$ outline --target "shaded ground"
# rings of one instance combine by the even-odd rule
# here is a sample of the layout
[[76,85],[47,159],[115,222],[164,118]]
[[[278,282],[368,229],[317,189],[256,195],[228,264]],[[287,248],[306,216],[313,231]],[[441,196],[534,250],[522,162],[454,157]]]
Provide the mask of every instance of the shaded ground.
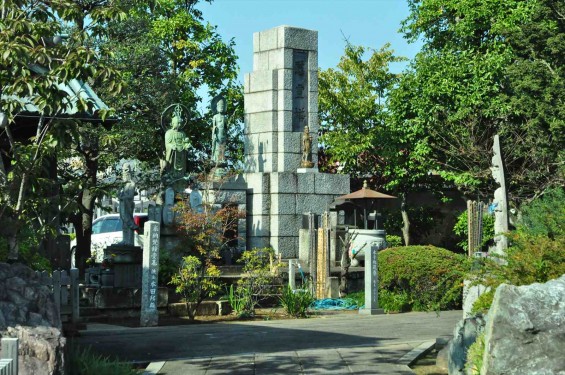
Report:
[[125,361],[167,361],[182,358],[195,358],[283,352],[364,346],[379,347],[411,342],[419,344],[449,334],[460,317],[461,311],[449,311],[439,313],[412,313],[369,316],[351,312],[344,312],[307,319],[293,319],[246,321],[218,321],[213,324],[190,324],[142,328],[132,328],[111,324],[88,324],[73,341],[80,346],[91,346],[96,352],[106,355],[113,355]]
[[447,375],[448,373],[442,369],[436,366],[436,358],[438,354],[437,350],[433,350],[425,356],[419,359],[413,364],[409,367],[418,375]]
[[[234,314],[225,315],[221,316],[217,315],[209,315],[197,316],[195,320],[191,321],[188,317],[178,317],[166,315],[159,316],[159,326],[173,326],[180,325],[207,324],[231,322],[264,321],[294,319],[286,314],[283,308],[279,307],[273,308],[257,308],[255,311],[255,316],[251,317],[240,318]],[[103,317],[90,319],[90,322],[109,324],[132,328],[139,327],[140,320],[139,317],[115,318]],[[357,314],[357,310],[341,310],[337,311],[315,311],[310,314],[311,317],[334,315],[341,314]]]

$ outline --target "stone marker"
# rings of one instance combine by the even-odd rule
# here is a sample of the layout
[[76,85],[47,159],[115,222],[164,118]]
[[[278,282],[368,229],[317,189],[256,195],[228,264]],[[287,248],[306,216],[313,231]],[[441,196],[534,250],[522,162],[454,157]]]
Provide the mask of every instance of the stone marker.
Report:
[[141,304],[140,326],[156,326],[158,322],[157,297],[158,287],[159,253],[160,223],[153,221],[147,221],[144,226],[144,233],[145,233],[143,251],[142,297]]
[[295,281],[296,274],[296,270],[295,261],[297,262],[296,260],[292,259],[289,259],[288,263],[289,265],[289,287],[293,290],[297,289],[296,288],[296,279]]
[[2,338],[1,341],[2,354],[2,358],[7,360],[11,359],[12,361],[10,365],[8,366],[7,370],[12,370],[7,372],[2,371],[2,374],[13,375],[18,375],[18,346],[19,338]]
[[[244,179],[247,185],[248,212],[247,217],[247,248],[271,247],[284,258],[293,259],[299,257],[299,232],[302,227],[302,216],[306,211],[321,215],[337,196],[349,193],[349,176],[323,173],[317,173],[318,151],[318,31],[284,25],[253,34],[253,71],[245,75],[244,92],[245,127],[244,132]],[[307,162],[308,168],[301,168],[302,159]]]
[[359,310],[359,314],[372,315],[382,314],[385,312],[378,307],[378,252],[379,246],[372,245],[369,251],[365,251],[365,306]]

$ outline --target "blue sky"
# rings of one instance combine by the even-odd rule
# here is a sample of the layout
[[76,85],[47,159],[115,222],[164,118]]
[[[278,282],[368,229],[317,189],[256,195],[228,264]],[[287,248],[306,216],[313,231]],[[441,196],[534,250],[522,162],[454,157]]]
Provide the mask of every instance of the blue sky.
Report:
[[[420,48],[420,44],[409,44],[398,31],[401,21],[409,15],[408,6],[406,0],[215,0],[212,4],[200,3],[198,7],[203,11],[204,18],[217,27],[224,40],[234,39],[236,43],[235,52],[239,56],[240,76],[252,70],[252,33],[283,25],[289,25],[318,31],[319,45],[319,67],[325,69],[336,66],[343,53],[346,37],[352,44],[368,46],[377,49],[389,42],[397,55],[413,58]],[[402,65],[392,68],[396,71],[402,70]]]

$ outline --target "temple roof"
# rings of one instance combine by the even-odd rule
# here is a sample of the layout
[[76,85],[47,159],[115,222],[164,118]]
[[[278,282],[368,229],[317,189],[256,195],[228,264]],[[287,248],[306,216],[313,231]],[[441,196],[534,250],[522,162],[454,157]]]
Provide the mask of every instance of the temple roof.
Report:
[[[59,89],[68,95],[64,100],[65,104],[65,109],[60,113],[55,116],[48,114],[42,114],[46,117],[51,118],[71,118],[89,121],[98,122],[102,121],[98,114],[99,110],[108,110],[109,108],[98,96],[87,83],[82,82],[76,79],[72,79],[67,82],[56,84]],[[15,118],[37,118],[41,115],[41,111],[32,101],[29,97],[18,97],[10,95],[2,95],[1,98],[4,101],[17,101],[22,104],[23,110]],[[92,108],[90,112],[79,112],[77,106],[79,100],[85,101],[90,103]],[[36,64],[34,64],[29,68],[37,74],[43,74],[48,71],[46,68]],[[117,120],[114,118],[105,120],[112,122]]]

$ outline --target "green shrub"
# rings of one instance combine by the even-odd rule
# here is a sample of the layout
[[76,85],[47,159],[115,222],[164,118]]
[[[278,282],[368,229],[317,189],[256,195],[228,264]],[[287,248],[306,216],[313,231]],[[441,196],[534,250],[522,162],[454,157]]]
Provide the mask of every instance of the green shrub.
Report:
[[483,315],[487,313],[492,303],[494,296],[494,292],[492,289],[488,291],[481,294],[473,304],[471,311],[472,314],[483,314]]
[[473,375],[479,375],[480,373],[483,361],[483,356],[485,348],[485,336],[484,332],[477,336],[476,340],[469,348],[467,354],[467,360],[465,365],[466,373]]
[[410,297],[406,291],[398,292],[394,292],[384,289],[380,289],[379,292],[378,303],[380,308],[382,308],[386,313],[393,312],[404,312],[410,310]]
[[[457,246],[461,247],[466,253],[468,250],[468,217],[467,210],[464,210],[457,218],[457,220],[453,228],[453,233],[460,237],[460,242],[457,243]],[[487,243],[494,238],[494,215],[482,215],[482,240],[479,248],[485,252]]]
[[203,263],[197,256],[187,256],[183,258],[182,265],[178,270],[177,274],[173,275],[169,284],[176,286],[175,290],[178,294],[182,295],[185,302],[193,304],[187,306],[188,315],[190,320],[194,320],[198,307],[204,299],[215,296],[220,291],[220,271],[216,266],[210,263]]
[[[500,284],[504,283],[518,286],[536,283],[544,283],[565,274],[565,235],[557,236],[554,240],[544,235],[530,235],[518,232],[508,234],[511,245],[507,250],[505,255],[486,258],[482,267],[475,270],[472,275],[476,284],[482,284],[494,291]],[[484,310],[488,309],[492,300],[485,296],[483,300],[478,303],[476,308]]]
[[175,261],[168,250],[160,249],[159,252],[159,261],[158,280],[160,286],[167,286],[172,278],[177,273],[179,268],[178,266],[182,259]]
[[554,188],[546,191],[542,197],[526,205],[522,209],[521,219],[518,226],[520,231],[527,234],[537,236],[545,236],[554,239],[557,237],[565,235],[565,193],[563,188]]
[[[39,237],[38,233],[34,232],[33,228],[26,228],[21,230],[19,236],[19,261],[36,271],[44,271],[51,272],[52,268],[50,261],[39,253]],[[9,248],[7,239],[0,237],[0,262],[5,262],[7,259]]]
[[288,285],[282,289],[282,294],[279,298],[280,302],[282,306],[285,310],[287,314],[293,317],[301,318],[307,317],[307,310],[312,303],[313,303],[315,299],[312,294],[308,285],[304,285],[302,289],[298,289],[294,290]]
[[107,375],[135,375],[139,373],[128,364],[120,362],[116,359],[94,353],[90,348],[83,349],[79,349],[72,347],[68,354],[67,361],[68,366],[67,373],[75,375],[98,375],[102,374]]
[[[380,251],[378,255],[379,281],[379,295],[383,297],[381,307],[392,311],[401,306],[403,310],[423,311],[460,308],[462,296],[463,278],[469,267],[469,261],[463,256],[452,252],[448,250],[432,246],[407,246],[409,247],[391,248]],[[389,300],[394,306],[384,306]]]
[[358,291],[356,292],[348,293],[346,297],[346,299],[352,300],[350,301],[355,304],[360,308],[365,305],[365,292],[363,291]]
[[278,271],[281,266],[280,258],[277,258],[272,248],[263,248],[244,251],[238,262],[243,264],[242,277],[238,280],[236,289],[234,293],[234,297],[239,298],[244,298],[246,311],[242,312],[245,315],[253,316],[255,307],[263,300],[272,295],[279,293],[280,279]]
[[390,247],[398,247],[403,245],[403,241],[401,236],[393,235],[388,235],[387,233],[386,238],[387,246]]

